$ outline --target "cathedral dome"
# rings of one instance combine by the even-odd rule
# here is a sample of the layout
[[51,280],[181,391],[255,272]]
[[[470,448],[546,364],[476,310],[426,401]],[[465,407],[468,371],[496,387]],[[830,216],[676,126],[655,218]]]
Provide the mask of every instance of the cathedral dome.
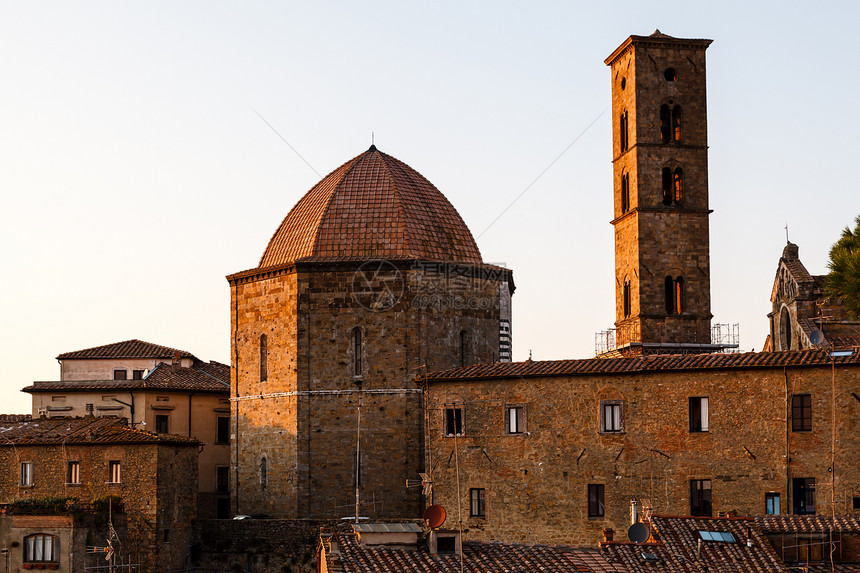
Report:
[[359,261],[377,259],[419,259],[454,262],[481,263],[480,252],[468,228],[456,210],[435,186],[411,167],[371,146],[369,150],[348,161],[321,180],[291,209],[271,239],[260,261],[259,268],[278,266],[306,259],[321,259],[339,261]]

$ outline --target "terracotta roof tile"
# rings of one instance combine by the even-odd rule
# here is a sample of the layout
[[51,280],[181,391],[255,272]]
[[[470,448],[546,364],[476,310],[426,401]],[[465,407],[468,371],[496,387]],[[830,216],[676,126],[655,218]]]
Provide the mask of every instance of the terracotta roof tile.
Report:
[[[681,370],[700,370],[795,367],[804,366],[826,366],[831,364],[831,358],[826,350],[816,349],[790,352],[665,355],[648,355],[629,358],[600,358],[545,361],[530,361],[506,363],[486,363],[430,373],[425,377],[431,381],[508,378],[513,377],[548,377]],[[860,352],[856,352],[850,357],[838,357],[832,360],[839,365],[860,365]]]
[[179,443],[196,444],[198,440],[183,436],[168,434],[158,434],[128,427],[124,418],[87,416],[82,418],[39,418],[18,422],[0,422],[0,446],[70,444],[111,443]]
[[371,147],[368,151],[343,164],[314,186],[292,209],[275,232],[260,261],[259,268],[280,266],[297,261],[321,258],[325,260],[362,260],[410,258],[477,263],[481,262],[480,252],[469,230],[455,209],[436,187],[416,171],[400,161]]
[[836,517],[820,515],[769,515],[755,517],[755,521],[760,529],[766,533],[824,533],[832,530],[845,532],[860,533],[860,515],[841,515]]
[[196,361],[189,367],[173,368],[171,364],[161,363],[142,380],[78,380],[56,381],[39,381],[22,389],[23,392],[33,393],[40,392],[107,390],[150,390],[214,392],[228,394],[230,386],[230,366],[213,361],[207,363]]
[[[602,543],[610,562],[622,564],[632,573],[649,573],[655,571],[676,573],[781,572],[788,573],[789,569],[782,563],[752,518],[711,518],[652,516],[650,522],[653,543],[638,544],[622,542]],[[699,531],[731,532],[736,542],[702,541],[699,545]],[[642,551],[656,555],[659,561],[650,563],[643,558]]]
[[[538,545],[464,542],[463,547],[463,573],[509,573],[514,571],[552,573],[626,573],[627,569],[618,564],[609,563],[598,548],[575,548]],[[399,573],[404,571],[434,573],[461,573],[459,556],[454,554],[430,554],[421,540],[415,549],[398,549],[381,545],[361,545],[351,533],[340,531],[332,534],[331,538],[324,540],[328,570],[346,573]],[[331,540],[338,541],[339,553],[333,555],[330,551]]]
[[184,358],[195,358],[188,352],[139,340],[130,340],[87,349],[63,353],[57,356],[57,360],[76,359],[111,359],[150,358],[155,359],[159,358],[170,359],[178,352]]

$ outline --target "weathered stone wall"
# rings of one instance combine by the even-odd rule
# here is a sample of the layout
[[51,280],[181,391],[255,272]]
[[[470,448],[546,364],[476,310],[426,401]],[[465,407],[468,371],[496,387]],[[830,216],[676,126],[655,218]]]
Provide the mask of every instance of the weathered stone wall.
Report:
[[[4,504],[19,499],[35,499],[49,497],[75,497],[86,503],[111,494],[121,497],[128,517],[128,538],[133,547],[142,554],[147,572],[155,569],[156,564],[182,567],[187,546],[187,529],[196,508],[197,474],[197,445],[114,444],[98,445],[68,445],[0,446],[0,498]],[[20,466],[22,462],[33,462],[33,486],[20,486]],[[67,484],[67,463],[76,460],[80,463],[80,484]],[[121,465],[121,483],[109,483],[109,461],[119,461]],[[167,539],[163,537],[164,529],[170,529]],[[165,550],[164,542],[171,546]]]
[[[835,474],[836,513],[851,512],[852,497],[860,495],[858,424],[860,403],[851,393],[860,389],[860,371],[852,367],[836,367],[836,433],[831,436],[831,373],[827,367],[685,371],[566,377],[431,383],[428,399],[429,437],[435,503],[445,505],[451,526],[458,521],[456,469],[459,465],[460,505],[467,539],[572,544],[599,542],[602,528],[610,527],[623,536],[629,524],[630,498],[649,499],[656,514],[690,515],[690,480],[711,480],[713,513],[736,510],[742,515],[765,514],[765,493],[778,492],[784,513],[791,510],[791,478],[816,478],[816,511],[829,515],[832,505],[830,481]],[[813,431],[791,432],[791,395],[810,392],[813,398]],[[618,400],[623,407],[623,432],[601,433],[600,408],[603,400]],[[442,436],[442,414],[447,404],[464,407],[465,436],[455,439]],[[710,416],[709,432],[690,432],[689,397],[708,397]],[[527,433],[520,435],[505,435],[504,416],[505,404],[525,404],[527,411]],[[588,483],[605,485],[605,518],[588,517]],[[469,517],[469,488],[486,489],[486,518]],[[832,438],[835,445],[835,463],[830,460]]]
[[316,573],[316,547],[319,540],[320,527],[326,525],[326,521],[306,520],[245,519],[241,520],[202,520],[194,522],[194,540],[192,546],[192,565],[196,567],[252,571],[259,573]]
[[[375,517],[420,515],[421,501],[417,489],[406,490],[405,479],[415,479],[422,469],[423,413],[420,390],[415,380],[422,372],[499,359],[500,284],[510,281],[509,271],[477,266],[453,269],[444,265],[411,261],[363,267],[358,263],[334,265],[304,265],[271,279],[269,275],[233,281],[234,331],[238,379],[234,381],[240,434],[236,442],[239,480],[234,486],[238,513],[263,514],[275,517],[335,517],[355,514],[356,447],[359,442],[358,405],[361,399],[360,514]],[[259,333],[268,333],[269,381],[259,383]],[[360,371],[355,373],[354,331],[361,332]],[[266,489],[261,487],[260,462],[265,454],[267,466]]]

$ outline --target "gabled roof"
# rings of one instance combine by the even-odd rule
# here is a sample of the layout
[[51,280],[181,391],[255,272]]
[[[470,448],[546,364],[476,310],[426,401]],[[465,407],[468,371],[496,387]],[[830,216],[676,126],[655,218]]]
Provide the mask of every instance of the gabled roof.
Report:
[[18,422],[0,422],[0,447],[10,447],[26,445],[83,444],[154,444],[161,443],[193,445],[199,443],[196,439],[170,434],[157,434],[138,429],[128,428],[125,418],[88,416],[73,418],[39,418]]
[[39,381],[22,389],[23,392],[31,393],[44,392],[66,392],[100,390],[147,390],[212,392],[229,394],[230,385],[230,366],[213,361],[207,363],[196,361],[189,367],[174,367],[170,364],[160,363],[143,380],[79,380],[57,381]]
[[479,364],[431,373],[420,378],[433,382],[490,379],[500,379],[516,377],[561,377],[587,375],[667,371],[737,369],[829,366],[832,360],[838,365],[860,365],[860,353],[856,352],[851,356],[832,358],[826,350],[815,349],[805,351],[754,353],[665,355],[658,354],[624,358],[600,358]]
[[[606,549],[608,561],[625,566],[628,571],[635,573],[652,573],[656,571],[675,573],[727,573],[731,572],[758,573],[788,573],[789,569],[781,561],[752,518],[713,518],[652,516],[650,520],[652,542],[640,544],[624,542],[603,542],[600,546]],[[700,531],[731,533],[735,542],[713,541],[701,541]],[[657,561],[652,562],[643,558],[643,551],[656,556]]]
[[192,354],[186,351],[158,345],[135,339],[76,351],[63,353],[57,356],[56,360],[83,359],[170,359],[178,353],[183,358],[195,358]]

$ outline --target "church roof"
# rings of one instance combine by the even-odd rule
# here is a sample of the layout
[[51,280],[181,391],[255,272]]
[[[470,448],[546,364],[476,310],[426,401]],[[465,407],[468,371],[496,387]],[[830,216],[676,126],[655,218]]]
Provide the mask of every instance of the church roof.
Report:
[[437,188],[419,173],[401,161],[371,146],[367,151],[348,161],[321,180],[292,208],[272,237],[259,263],[259,268],[275,267],[304,260],[357,261],[380,259],[420,259],[450,262],[481,263],[481,256],[474,238],[456,210]]

